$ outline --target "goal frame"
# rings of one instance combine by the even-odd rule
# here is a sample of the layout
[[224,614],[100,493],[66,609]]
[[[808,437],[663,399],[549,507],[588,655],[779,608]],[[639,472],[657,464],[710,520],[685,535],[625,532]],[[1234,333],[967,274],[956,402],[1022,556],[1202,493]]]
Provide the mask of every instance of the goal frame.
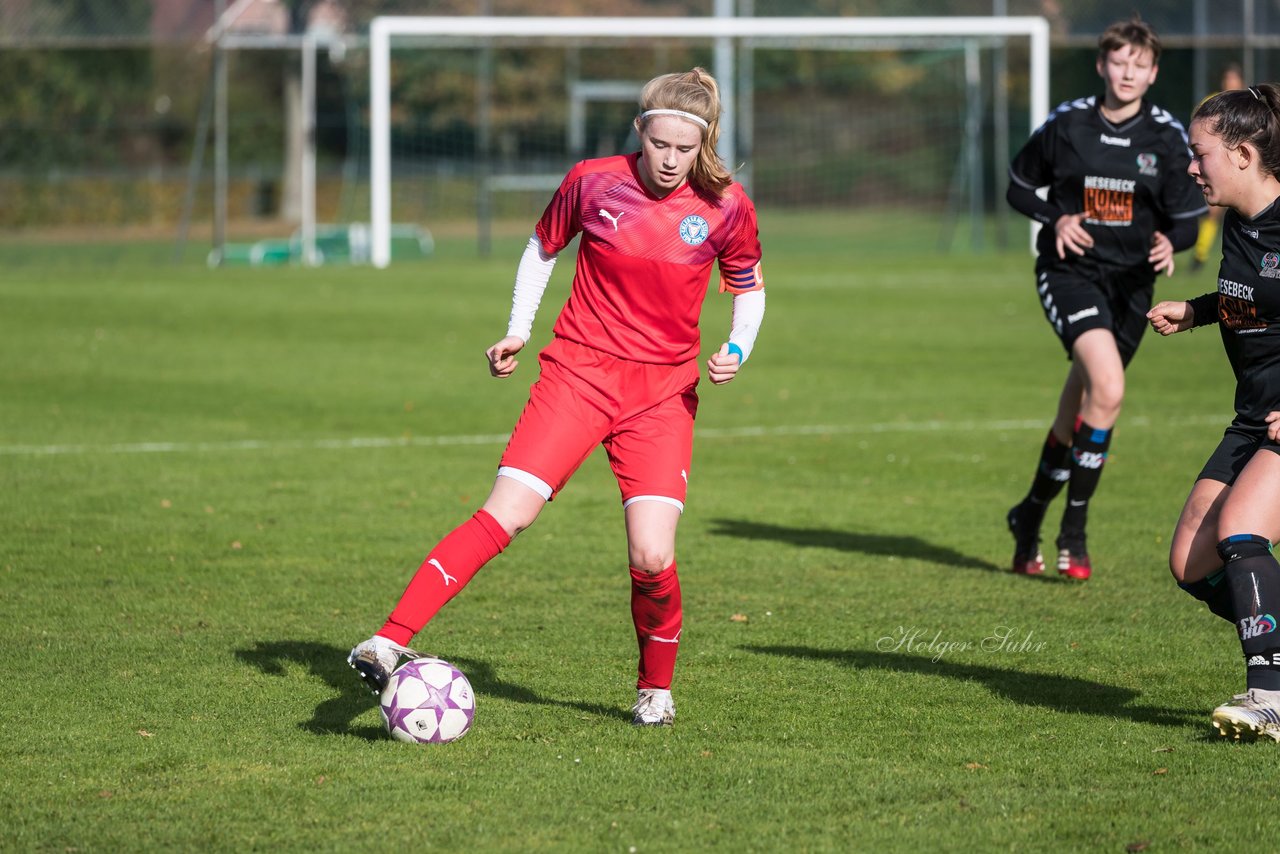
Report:
[[[729,40],[853,37],[1028,38],[1030,42],[1030,131],[1034,131],[1049,114],[1049,24],[1045,18],[1030,16],[1000,17],[688,17],[628,17],[378,16],[371,21],[369,33],[370,81],[370,261],[376,268],[387,268],[391,259],[391,191],[390,80],[391,39],[398,36],[467,37],[523,37],[619,39],[654,38],[717,40],[717,54],[729,54]],[[732,96],[725,97],[726,131],[732,127]],[[717,67],[723,86],[731,80]]]

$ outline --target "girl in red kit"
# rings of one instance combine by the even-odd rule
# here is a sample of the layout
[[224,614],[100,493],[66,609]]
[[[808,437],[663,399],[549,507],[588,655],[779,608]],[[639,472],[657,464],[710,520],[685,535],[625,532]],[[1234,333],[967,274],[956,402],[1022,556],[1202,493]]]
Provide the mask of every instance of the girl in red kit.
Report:
[[568,173],[537,225],[518,267],[507,335],[485,351],[492,376],[505,379],[515,371],[558,253],[577,235],[581,235],[571,293],[554,326],[554,339],[539,355],[540,373],[500,462],[492,492],[480,510],[433,548],[381,629],[352,650],[348,661],[376,694],[381,691],[414,636],[489,561],[534,520],[597,445],[603,445],[622,494],[632,586],[631,610],[639,644],[638,693],[632,719],[636,725],[671,725],[675,712],[670,689],[682,626],[681,596],[675,561],[675,536],[687,490],[697,398],[700,311],[713,261],[720,270],[720,290],[734,295],[730,337],[705,364],[712,384],[731,382],[750,354],[765,308],[755,208],[716,153],[721,108],[716,81],[700,67],[688,72],[658,76],[644,87],[635,124],[642,150],[629,155],[582,161]]

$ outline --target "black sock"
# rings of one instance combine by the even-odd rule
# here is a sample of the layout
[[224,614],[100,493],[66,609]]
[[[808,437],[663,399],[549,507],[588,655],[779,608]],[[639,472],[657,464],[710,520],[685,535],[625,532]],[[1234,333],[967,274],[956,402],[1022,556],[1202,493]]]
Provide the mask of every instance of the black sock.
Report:
[[1070,475],[1068,464],[1070,456],[1070,446],[1059,441],[1050,429],[1043,444],[1035,475],[1028,494],[1022,503],[1019,519],[1025,524],[1033,524],[1038,528],[1041,523],[1048,504],[1058,495],[1067,482]]
[[1191,582],[1179,582],[1178,586],[1193,597],[1206,603],[1212,613],[1234,624],[1235,620],[1230,583],[1225,583],[1227,578],[1225,567],[1216,570],[1204,578]]
[[1248,689],[1280,690],[1280,635],[1277,631],[1277,616],[1280,612],[1280,565],[1271,553],[1271,544],[1265,537],[1240,533],[1221,541],[1217,548],[1225,564],[1247,676]]
[[1097,487],[1108,453],[1113,430],[1095,428],[1080,420],[1072,441],[1070,475],[1067,490],[1067,506],[1064,510],[1061,525],[1061,534],[1064,539],[1083,538],[1087,521],[1088,505]]

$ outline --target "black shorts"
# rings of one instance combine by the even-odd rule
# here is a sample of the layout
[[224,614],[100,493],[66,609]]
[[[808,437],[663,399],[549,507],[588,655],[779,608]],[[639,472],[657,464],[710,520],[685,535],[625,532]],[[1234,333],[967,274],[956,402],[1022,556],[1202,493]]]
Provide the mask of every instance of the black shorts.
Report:
[[1122,268],[1068,266],[1056,264],[1037,264],[1037,289],[1046,318],[1058,336],[1070,358],[1075,340],[1086,331],[1101,328],[1113,332],[1124,366],[1131,361],[1149,324],[1145,314],[1152,307],[1155,277],[1151,271]]
[[1266,428],[1252,428],[1233,423],[1225,432],[1223,438],[1198,475],[1197,480],[1208,479],[1232,485],[1247,464],[1257,451],[1265,450],[1280,454],[1280,445],[1267,438]]

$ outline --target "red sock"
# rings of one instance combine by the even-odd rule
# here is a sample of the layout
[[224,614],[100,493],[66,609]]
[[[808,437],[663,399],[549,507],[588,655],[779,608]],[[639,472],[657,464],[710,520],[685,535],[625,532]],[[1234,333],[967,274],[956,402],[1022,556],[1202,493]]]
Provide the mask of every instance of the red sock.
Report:
[[481,567],[506,548],[511,539],[490,514],[481,508],[473,517],[450,533],[435,546],[415,574],[385,624],[377,633],[401,645],[407,646],[413,636],[423,628],[435,614],[467,584]]
[[682,625],[682,610],[681,591],[674,561],[669,567],[654,576],[634,568],[630,569],[632,584],[631,609],[639,646],[638,688],[669,689],[672,681]]

